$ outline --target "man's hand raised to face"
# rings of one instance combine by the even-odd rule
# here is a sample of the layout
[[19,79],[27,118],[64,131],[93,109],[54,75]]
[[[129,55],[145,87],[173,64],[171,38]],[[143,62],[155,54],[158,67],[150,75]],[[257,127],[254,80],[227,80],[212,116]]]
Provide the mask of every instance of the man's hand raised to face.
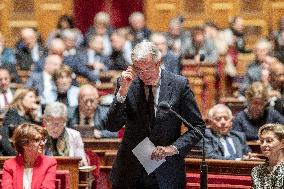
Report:
[[129,88],[136,76],[136,73],[134,69],[132,68],[134,67],[128,66],[128,68],[124,71],[122,73],[120,83],[119,94],[122,96],[126,96],[127,93]]

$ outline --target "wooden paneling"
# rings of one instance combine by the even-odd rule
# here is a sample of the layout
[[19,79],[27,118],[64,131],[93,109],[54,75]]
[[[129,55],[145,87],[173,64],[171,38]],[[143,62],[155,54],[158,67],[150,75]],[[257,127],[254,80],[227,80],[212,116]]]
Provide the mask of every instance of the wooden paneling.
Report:
[[57,21],[60,16],[64,14],[73,14],[73,0],[11,0],[2,0],[0,3],[0,22],[1,32],[5,35],[8,46],[14,46],[15,42],[17,42],[19,38],[19,32],[22,28],[27,27],[31,27],[36,28],[40,32],[43,39],[47,38],[49,32],[50,32],[56,27]]
[[221,28],[225,28],[229,27],[229,18],[236,15],[240,15],[244,18],[245,32],[249,38],[248,42],[249,47],[253,45],[257,39],[268,35],[273,30],[277,29],[278,27],[279,20],[284,13],[284,0],[234,0],[236,1],[228,0],[202,0],[198,1],[194,0],[145,0],[145,13],[147,16],[147,24],[151,29],[159,31],[167,31],[169,21],[172,17],[180,15],[185,16],[185,22],[184,24],[185,28],[189,28],[193,26],[200,25],[209,20],[215,21]]

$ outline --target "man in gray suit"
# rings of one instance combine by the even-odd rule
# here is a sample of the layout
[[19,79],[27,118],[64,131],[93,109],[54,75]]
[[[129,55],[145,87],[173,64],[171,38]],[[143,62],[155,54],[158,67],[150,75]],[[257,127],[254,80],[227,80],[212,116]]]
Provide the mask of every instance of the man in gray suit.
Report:
[[218,159],[223,159],[232,160],[244,158],[249,158],[251,150],[246,143],[246,139],[244,133],[232,130],[231,131],[232,125],[232,113],[230,109],[226,105],[222,104],[217,104],[210,109],[208,113],[208,117],[210,122],[209,128],[205,130],[205,142],[206,154],[207,158]]
[[[157,108],[158,104],[163,101],[167,102],[173,110],[180,114],[198,130],[203,134],[205,126],[195,100],[194,95],[188,85],[188,81],[185,77],[173,74],[160,68],[161,60],[161,54],[157,48],[153,43],[147,41],[143,41],[136,45],[132,52],[132,56],[133,66],[129,66],[122,74],[117,83],[116,96],[110,108],[104,127],[111,131],[117,131],[125,125],[125,132],[110,176],[113,184],[113,189],[175,189],[184,189],[186,181],[185,176],[184,159],[191,149],[201,138],[197,132],[190,128],[182,136],[180,133],[182,122],[172,113]],[[133,155],[132,150],[147,136],[156,146],[152,153],[151,158],[155,160],[165,159],[166,161],[152,173],[148,175],[136,157]]]

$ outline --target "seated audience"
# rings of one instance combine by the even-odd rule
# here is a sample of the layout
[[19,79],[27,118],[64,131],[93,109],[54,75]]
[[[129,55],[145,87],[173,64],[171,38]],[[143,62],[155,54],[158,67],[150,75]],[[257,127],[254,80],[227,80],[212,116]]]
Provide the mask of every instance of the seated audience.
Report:
[[68,119],[73,117],[74,112],[78,105],[78,101],[79,91],[80,89],[76,86],[72,85],[72,73],[71,69],[67,66],[66,65],[62,65],[59,69],[55,71],[54,78],[57,89],[57,95],[56,93],[57,99],[56,101],[60,102],[66,105],[68,109]]
[[241,53],[250,53],[251,51],[246,48],[246,40],[244,30],[244,21],[242,17],[240,16],[234,16],[230,21],[230,28],[226,29],[225,32],[230,34],[235,42],[236,49]]
[[73,72],[82,76],[93,82],[99,82],[99,78],[97,74],[87,67],[87,60],[84,55],[85,51],[81,49],[76,48],[75,43],[75,32],[69,29],[63,30],[62,37],[65,47],[65,50],[63,54],[64,56],[64,64],[68,65],[73,71]]
[[2,131],[2,135],[3,155],[9,156],[16,155],[16,152],[12,147],[10,140],[9,140],[12,136],[15,128],[19,126],[20,124],[28,122],[29,123],[39,123],[38,112],[39,108],[37,102],[37,97],[34,90],[30,89],[18,89],[15,93],[14,98],[12,102],[9,107],[8,111],[5,116],[4,118]]
[[267,163],[259,165],[253,168],[251,173],[252,177],[253,185],[252,189],[263,189],[267,188],[272,189],[277,189],[284,188],[284,184],[283,180],[284,176],[284,125],[280,124],[264,124],[259,130],[258,134],[260,142],[260,147],[263,155],[267,158]]
[[111,55],[112,50],[110,37],[113,31],[110,20],[110,16],[108,13],[104,12],[99,12],[95,15],[93,25],[89,28],[86,34],[86,39],[87,45],[93,37],[93,36],[98,35],[103,37],[103,45],[104,49],[102,53],[103,55],[107,56]]
[[44,68],[43,72],[34,72],[30,77],[27,82],[25,86],[29,88],[32,88],[36,90],[38,95],[41,97],[41,102],[40,102],[43,106],[48,103],[53,102],[56,100],[56,95],[57,91],[53,78],[55,71],[59,69],[62,64],[62,59],[57,55],[49,55],[46,59],[45,61]]
[[179,56],[183,57],[185,55],[185,51],[189,46],[191,42],[191,35],[188,31],[184,30],[183,26],[184,18],[182,17],[178,17],[174,18],[170,21],[169,26],[168,32],[166,33],[166,37],[169,49],[173,51],[174,52],[176,56],[181,57]]
[[[216,63],[218,60],[219,56],[216,48],[213,41],[212,40],[205,37],[205,32],[203,28],[204,27],[194,27],[192,31],[192,39],[189,45],[185,51],[185,56],[188,58],[195,59],[193,60],[197,63],[199,63],[203,61],[211,63]],[[203,56],[204,58],[201,57]]]
[[6,68],[2,67],[0,67],[0,116],[4,116],[8,109],[8,105],[12,102],[14,94],[14,89],[13,89],[10,87],[11,81],[10,73],[9,72]]
[[92,37],[89,43],[89,47],[86,52],[85,55],[87,60],[85,62],[89,68],[95,72],[97,74],[101,73],[100,72],[108,70],[108,69],[110,66],[110,60],[109,56],[106,56],[102,54],[103,52],[103,37],[98,35],[96,35]]
[[30,28],[23,28],[21,32],[22,45],[18,45],[20,46],[16,49],[16,53],[17,65],[23,70],[31,70],[33,69],[33,65],[43,57],[46,55],[46,51],[44,47],[38,42],[38,35],[36,31],[34,29]]
[[81,157],[82,159],[80,164],[81,166],[88,165],[83,142],[81,136],[79,132],[73,129],[66,127],[67,121],[67,108],[65,104],[58,102],[54,102],[48,104],[45,109],[43,119],[43,124],[46,128],[48,133],[47,142],[45,148],[45,154],[51,156],[64,156],[77,157]]
[[231,110],[227,106],[223,104],[217,104],[210,109],[208,113],[208,117],[210,121],[210,127],[206,129],[205,134],[205,139],[206,157],[214,159],[222,159],[233,160],[240,159],[247,155],[251,150],[246,143],[246,139],[244,133],[232,130],[231,131],[232,125],[232,118],[233,118]]
[[255,82],[247,88],[245,95],[247,100],[247,105],[246,109],[242,111],[237,114],[233,121],[233,130],[239,131],[245,133],[246,137],[249,141],[258,139],[257,133],[259,128],[263,125],[269,123],[277,123],[284,124],[284,117],[277,111],[272,108],[268,107],[268,100],[269,98],[268,89],[265,85],[260,82]]
[[132,47],[130,42],[127,39],[126,41],[126,37],[122,30],[118,30],[118,31],[113,32],[111,36],[111,42],[112,48],[113,50],[111,56],[110,54],[111,61],[110,70],[125,70],[131,63],[131,51]]
[[75,27],[74,21],[72,17],[68,15],[62,15],[59,19],[57,23],[57,27],[56,30],[52,31],[49,35],[47,41],[47,46],[49,47],[51,43],[52,40],[56,38],[61,38],[62,34],[62,32],[66,29],[70,29],[74,31],[76,35],[75,38],[75,46],[78,47],[83,43],[84,39],[84,38],[80,30],[76,28]]
[[157,47],[160,51],[162,56],[162,61],[161,68],[179,75],[180,72],[180,63],[179,59],[173,52],[168,50],[168,48],[166,38],[163,34],[159,33],[153,33],[150,38],[150,42],[151,40]]
[[271,43],[265,39],[261,39],[255,44],[254,51],[255,57],[256,59],[252,62],[249,65],[246,71],[243,81],[240,86],[239,93],[244,96],[246,88],[254,82],[262,80],[263,74],[267,70],[269,69],[269,65],[267,62],[267,56],[271,49]]
[[139,12],[133,12],[129,17],[130,33],[132,40],[132,46],[134,46],[139,43],[143,41],[141,40],[148,39],[149,39],[151,34],[151,31],[146,27],[145,23],[145,19],[143,13]]
[[94,134],[95,138],[117,138],[117,132],[111,132],[103,128],[103,121],[106,116],[111,103],[112,102],[108,102],[108,104],[99,105],[99,97],[97,89],[91,85],[85,85],[80,88],[79,101],[79,106],[70,122],[71,127],[76,127],[76,125],[83,126],[90,126],[94,127]]
[[56,160],[50,157],[44,156],[44,148],[47,134],[46,130],[42,127],[35,125],[26,123],[21,125],[15,129],[13,136],[13,143],[15,148],[17,152],[17,156],[5,161],[3,167],[2,188],[9,189],[42,189],[46,188],[51,189],[55,189],[56,175],[56,168],[57,164]]

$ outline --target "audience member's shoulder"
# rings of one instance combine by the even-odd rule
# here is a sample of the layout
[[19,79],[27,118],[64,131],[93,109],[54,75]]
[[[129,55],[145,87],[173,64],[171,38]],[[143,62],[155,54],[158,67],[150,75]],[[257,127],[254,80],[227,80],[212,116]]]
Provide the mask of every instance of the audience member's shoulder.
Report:
[[170,72],[166,70],[163,70],[163,72],[167,75],[167,79],[173,80],[174,81],[184,83],[182,82],[187,82],[187,78],[181,75],[178,75],[174,73]]
[[18,110],[15,108],[9,108],[6,114],[5,113],[5,117],[14,115],[18,115]]

